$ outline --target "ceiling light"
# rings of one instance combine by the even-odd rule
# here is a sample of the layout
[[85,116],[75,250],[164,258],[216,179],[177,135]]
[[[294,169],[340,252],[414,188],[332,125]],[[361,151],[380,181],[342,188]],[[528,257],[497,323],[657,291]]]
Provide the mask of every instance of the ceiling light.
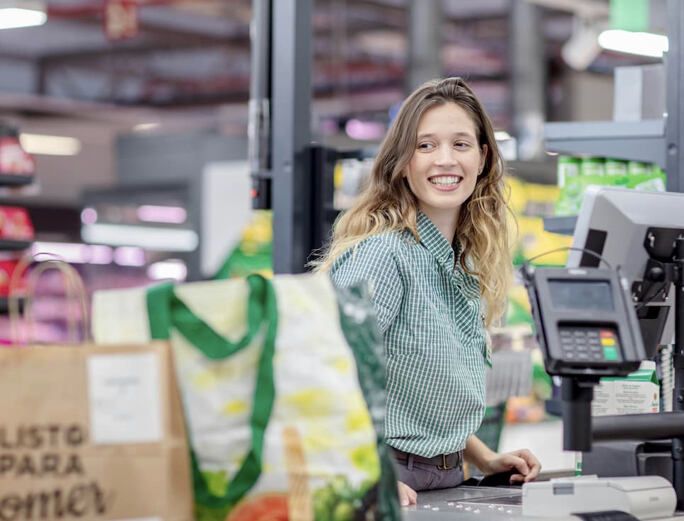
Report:
[[72,156],[79,154],[81,148],[81,143],[77,138],[59,136],[35,134],[25,133],[21,133],[19,137],[23,148],[28,154],[41,155]]
[[150,123],[141,123],[134,126],[133,129],[134,132],[145,132],[150,131],[156,129],[160,127],[160,123],[152,122],[148,122]]
[[350,119],[345,126],[345,131],[350,138],[357,140],[380,140],[386,132],[387,128],[383,123],[371,121],[364,121],[357,119]]
[[625,53],[658,58],[662,57],[664,52],[668,51],[668,40],[667,36],[652,33],[640,32],[634,32],[622,30],[605,30],[598,37],[598,43],[604,49]]
[[93,224],[97,221],[98,217],[97,212],[93,207],[87,207],[82,210],[81,215],[81,222],[85,224]]
[[172,206],[142,205],[136,209],[137,216],[140,221],[147,222],[165,223],[174,224],[181,224],[186,221],[187,215],[185,208]]
[[198,235],[194,230],[139,226],[135,225],[96,224],[84,224],[81,229],[82,238],[89,243],[102,244],[116,246],[137,246],[152,251],[174,251],[183,252],[194,251],[199,243]]
[[144,266],[146,262],[144,249],[137,247],[132,247],[127,246],[115,248],[113,256],[115,263],[121,266],[136,267]]
[[561,55],[566,63],[571,67],[576,70],[582,71],[588,68],[600,53],[601,49],[598,43],[598,37],[603,27],[602,22],[594,19],[575,16],[573,20],[573,28],[571,36],[565,43],[561,49]]
[[19,3],[15,3],[12,5],[21,5],[21,7],[4,7],[5,4],[0,3],[0,29],[9,29],[44,25],[47,20],[47,15],[45,11],[45,4],[42,2],[36,2],[26,1]]
[[43,253],[51,254],[68,263],[80,264],[89,262],[89,246],[81,243],[69,243],[47,242],[35,242],[32,246],[32,253],[34,256]]
[[32,252],[34,256],[43,253],[49,253],[54,255],[68,263],[81,264],[85,263],[96,264],[110,264],[113,259],[113,251],[111,247],[99,245],[88,245],[80,243],[44,242],[35,242],[32,246]]
[[152,264],[147,268],[147,274],[149,278],[155,280],[166,279],[170,279],[178,281],[184,281],[187,276],[187,267],[185,263],[178,259],[169,259],[164,261],[160,261]]

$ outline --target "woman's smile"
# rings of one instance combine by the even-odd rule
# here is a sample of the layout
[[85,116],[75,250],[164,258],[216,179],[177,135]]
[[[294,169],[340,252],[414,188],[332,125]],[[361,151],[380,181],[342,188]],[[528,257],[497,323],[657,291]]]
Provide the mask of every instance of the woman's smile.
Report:
[[437,174],[439,175],[430,176],[428,180],[437,190],[450,192],[456,190],[460,185],[464,177],[459,175],[453,174]]

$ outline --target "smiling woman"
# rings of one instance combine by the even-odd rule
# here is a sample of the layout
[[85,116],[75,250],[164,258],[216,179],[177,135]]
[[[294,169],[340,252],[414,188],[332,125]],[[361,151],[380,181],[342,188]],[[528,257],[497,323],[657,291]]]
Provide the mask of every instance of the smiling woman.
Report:
[[468,460],[486,474],[510,471],[511,482],[533,481],[541,468],[536,457],[525,449],[497,455],[473,435],[482,421],[485,407],[485,368],[491,361],[486,330],[502,314],[512,266],[508,242],[507,207],[503,189],[503,166],[491,124],[478,99],[460,77],[431,81],[418,88],[403,104],[378,153],[369,184],[354,206],[337,221],[328,251],[316,265],[318,270],[327,270],[338,287],[369,284],[387,358],[387,411],[384,436],[398,463],[400,497],[404,505],[416,502],[416,490],[455,487],[463,481],[462,462]]

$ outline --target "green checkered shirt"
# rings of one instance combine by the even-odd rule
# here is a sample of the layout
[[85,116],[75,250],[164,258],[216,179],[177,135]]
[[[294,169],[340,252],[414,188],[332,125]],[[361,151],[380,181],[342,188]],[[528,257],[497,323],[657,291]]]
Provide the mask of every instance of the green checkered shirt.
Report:
[[425,457],[451,453],[464,449],[467,438],[477,430],[482,420],[485,408],[485,366],[490,363],[477,278],[465,273],[458,263],[458,257],[448,241],[425,214],[419,213],[417,223],[420,240],[418,244],[409,232],[387,232],[370,237],[344,253],[333,265],[330,276],[336,286],[345,287],[367,282],[372,293],[380,329],[383,335],[387,359],[387,401],[386,438],[389,445],[397,449]]

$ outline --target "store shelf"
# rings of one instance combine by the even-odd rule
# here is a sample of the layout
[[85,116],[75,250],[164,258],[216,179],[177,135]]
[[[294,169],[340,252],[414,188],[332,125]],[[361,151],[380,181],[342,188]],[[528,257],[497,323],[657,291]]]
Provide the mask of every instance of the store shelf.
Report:
[[0,239],[0,251],[16,251],[23,250],[28,248],[32,245],[31,241],[20,240]]
[[516,160],[506,161],[506,167],[510,174],[527,182],[541,184],[548,184],[555,185],[557,182],[557,160],[546,159],[545,160],[529,161],[524,161]]
[[573,235],[576,224],[577,218],[576,216],[565,216],[561,217],[550,217],[544,218],[544,230],[548,232],[567,235]]
[[0,173],[0,186],[23,186],[32,184],[34,180],[33,176],[18,175],[8,174],[4,174]]
[[546,123],[544,127],[544,137],[547,150],[562,153],[574,155],[589,155],[655,163],[665,169],[666,155],[665,130],[665,120],[660,119],[629,122],[614,121],[602,122],[570,122]]

